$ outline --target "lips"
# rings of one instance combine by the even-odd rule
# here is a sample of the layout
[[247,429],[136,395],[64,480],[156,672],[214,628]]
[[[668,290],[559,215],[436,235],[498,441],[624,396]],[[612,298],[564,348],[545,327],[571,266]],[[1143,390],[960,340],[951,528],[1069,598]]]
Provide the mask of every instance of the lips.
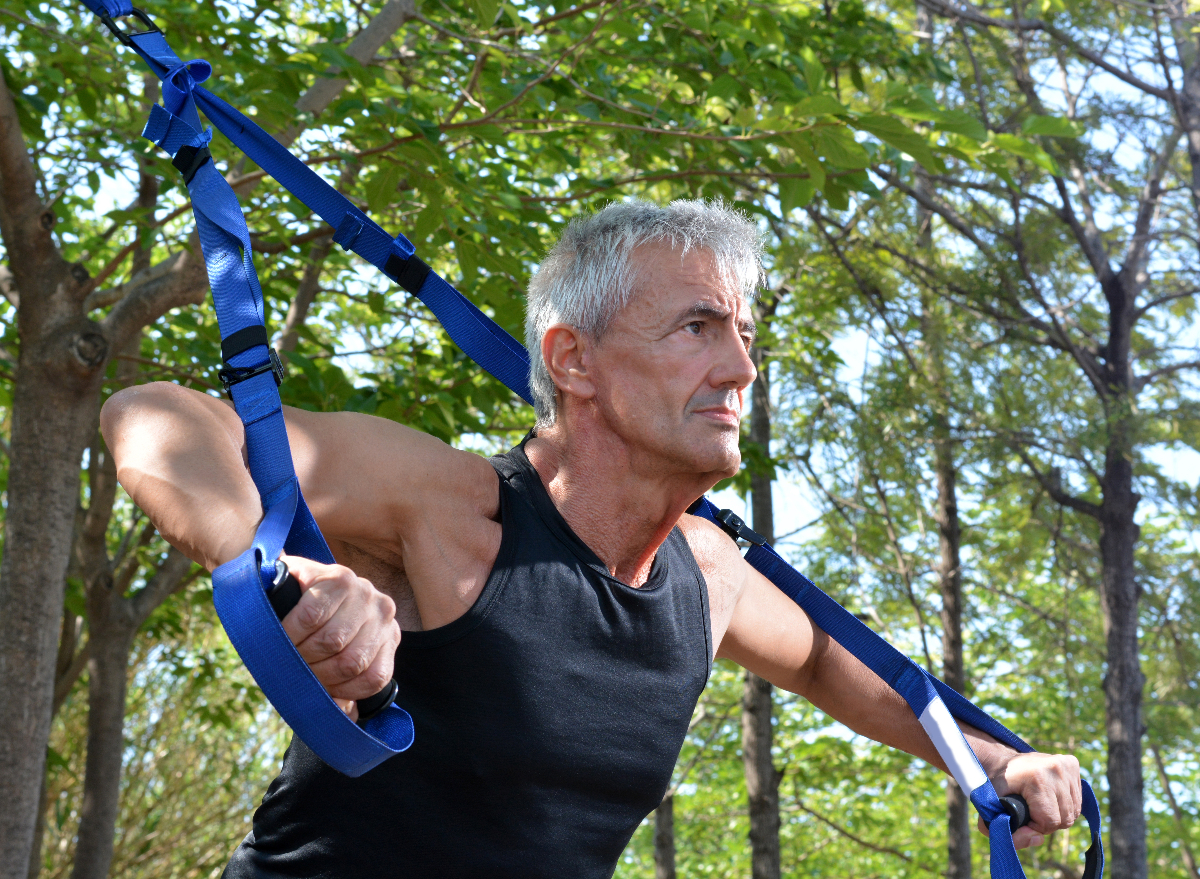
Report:
[[699,415],[723,423],[737,426],[740,422],[740,413],[735,410],[723,407],[719,408],[708,408],[699,410],[695,410],[693,414]]

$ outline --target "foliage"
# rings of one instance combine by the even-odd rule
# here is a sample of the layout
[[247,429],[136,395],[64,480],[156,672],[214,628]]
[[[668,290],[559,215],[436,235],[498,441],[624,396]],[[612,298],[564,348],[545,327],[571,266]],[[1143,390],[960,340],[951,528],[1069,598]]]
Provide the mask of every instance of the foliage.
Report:
[[[922,290],[933,286],[915,265],[912,195],[919,168],[935,177],[960,224],[938,220],[938,285],[954,303],[945,314],[950,404],[962,459],[971,690],[1038,746],[1076,751],[1093,781],[1104,776],[1103,627],[1097,596],[1097,525],[1054,504],[1011,449],[1018,436],[1072,489],[1095,501],[1094,469],[1108,416],[1062,353],[1039,348],[1020,322],[990,323],[1000,292],[1027,284],[1056,293],[1085,335],[1104,331],[1103,300],[1050,204],[1056,174],[1073,163],[1096,174],[1096,214],[1112,218],[1105,241],[1125,245],[1129,200],[1165,126],[1124,94],[1093,91],[1083,104],[1033,106],[1011,75],[1004,43],[955,37],[937,58],[913,48],[909,9],[859,3],[597,2],[575,6],[490,0],[430,4],[366,64],[347,50],[379,7],[291,0],[212,4],[171,1],[149,8],[183,58],[208,58],[218,70],[208,86],[274,132],[291,134],[305,159],[388,228],[404,232],[428,261],[510,331],[521,335],[523,285],[561,226],[577,213],[625,196],[725,198],[757,217],[766,237],[775,319],[762,333],[779,389],[775,459],[747,451],[750,465],[807,480],[825,517],[800,557],[810,575],[921,661],[936,666],[939,650],[929,440],[931,393],[920,375]],[[149,268],[192,246],[184,189],[169,161],[137,136],[155,89],[89,15],[25,0],[2,0],[0,68],[15,98],[62,252],[92,272],[91,314],[102,317]],[[320,291],[296,329],[285,402],[314,410],[352,409],[396,420],[467,447],[502,445],[529,424],[530,411],[453,347],[420,303],[328,244],[326,228],[217,136],[215,160],[244,197],[272,327],[283,326],[306,272],[317,271]],[[277,763],[283,734],[218,633],[202,586],[166,602],[139,637],[132,658],[115,875],[216,875]],[[800,699],[777,703],[786,872],[809,875],[914,876],[941,873],[945,852],[941,778],[909,758],[852,737]],[[1147,756],[1151,846],[1157,877],[1181,877],[1180,840],[1199,850],[1196,669],[1200,667],[1195,486],[1139,453],[1138,485],[1154,505],[1143,521],[1138,563],[1144,594],[1146,721],[1164,772]],[[739,750],[740,671],[718,662],[676,773],[679,868],[683,875],[735,876],[747,872],[745,794]],[[106,394],[130,381],[171,380],[216,392],[219,332],[208,306],[168,313],[111,370]],[[59,713],[52,742],[45,875],[69,871],[84,766],[84,690],[77,686]],[[1195,391],[1182,376],[1158,385],[1137,430],[1143,448],[1200,450]],[[1151,270],[1164,292],[1194,284],[1193,219],[1182,185],[1165,204],[1181,234],[1163,243]],[[1146,370],[1160,369],[1194,317],[1194,298],[1177,297],[1137,340]],[[11,305],[0,318],[0,429],[7,428],[19,332]],[[324,113],[297,115],[291,108],[313,82],[334,71],[349,82]],[[1078,4],[1079,25],[1143,40],[1147,24]],[[653,874],[649,824],[636,834],[617,875]],[[1048,877],[1079,853],[1081,834],[1061,834],[1038,856]],[[860,374],[850,375],[836,352],[845,339],[871,340]],[[144,169],[162,182],[153,209],[136,205]],[[1035,44],[1036,62],[1051,70],[1055,52]],[[978,114],[976,86],[986,91],[991,114]],[[1067,14],[1052,3],[1042,13],[1061,22]],[[974,847],[980,876],[987,846]],[[1161,779],[1169,776],[1179,818]]]

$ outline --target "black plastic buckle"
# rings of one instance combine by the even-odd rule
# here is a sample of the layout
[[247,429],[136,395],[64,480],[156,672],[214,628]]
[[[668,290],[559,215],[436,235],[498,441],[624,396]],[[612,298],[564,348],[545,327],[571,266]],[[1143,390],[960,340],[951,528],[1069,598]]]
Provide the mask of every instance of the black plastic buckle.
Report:
[[97,14],[101,21],[121,43],[127,46],[133,46],[132,37],[153,33],[161,33],[161,31],[144,11],[134,7],[129,14],[146,26],[146,30],[130,33],[123,31],[111,17],[105,14]]
[[735,540],[743,540],[753,545],[762,546],[767,542],[762,536],[748,527],[743,520],[729,509],[719,510],[716,516],[717,522],[723,530]]
[[268,372],[273,372],[277,387],[281,385],[285,377],[285,370],[277,352],[274,348],[269,348],[269,358],[267,362],[254,367],[239,367],[227,366],[219,371],[218,376],[226,393],[230,393],[231,389],[234,385]]

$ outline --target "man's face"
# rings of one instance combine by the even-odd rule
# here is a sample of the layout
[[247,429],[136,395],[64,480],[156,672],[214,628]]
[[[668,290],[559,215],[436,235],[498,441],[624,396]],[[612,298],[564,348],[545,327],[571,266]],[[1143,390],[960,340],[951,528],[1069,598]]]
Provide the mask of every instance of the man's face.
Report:
[[757,375],[748,353],[754,337],[754,321],[747,304],[736,284],[718,275],[715,258],[709,251],[692,251],[681,259],[678,251],[661,246],[645,246],[630,256],[638,270],[636,290],[628,306],[621,310],[590,354],[597,393],[594,401],[602,418],[640,460],[665,475],[672,472],[713,475],[713,481],[736,473],[740,460],[738,442],[743,393]]

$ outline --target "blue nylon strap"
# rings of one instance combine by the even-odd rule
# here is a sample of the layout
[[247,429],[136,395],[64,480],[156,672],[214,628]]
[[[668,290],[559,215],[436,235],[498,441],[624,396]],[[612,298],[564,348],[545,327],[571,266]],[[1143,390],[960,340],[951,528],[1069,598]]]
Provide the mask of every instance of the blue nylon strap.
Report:
[[81,0],[96,15],[105,16],[113,19],[129,15],[132,11],[132,5],[131,0]]
[[[187,93],[211,123],[294,196],[304,203],[335,230],[334,240],[346,249],[351,250],[395,280],[388,267],[413,257],[414,247],[404,235],[391,236],[341,194],[246,116],[196,83],[205,81],[209,72],[194,68],[206,62],[189,62],[193,69],[183,68],[185,74],[194,81]],[[525,348],[436,273],[431,271],[416,294],[430,309],[456,344],[471,358],[528,403],[533,401],[528,385],[529,361]],[[168,101],[167,88],[184,89],[181,62],[158,31],[132,36],[131,45],[164,84],[164,101]]]
[[[977,728],[1021,752],[1030,752],[1034,749],[967,699],[911,661],[789,564],[770,546],[753,545],[746,551],[746,561],[807,612],[813,622],[902,696],[919,718],[934,699],[942,699],[953,717]],[[1019,862],[1012,839],[1012,828],[992,783],[988,781],[969,794],[972,802],[989,827],[992,879],[1024,879],[1025,874]],[[1100,834],[1101,824],[1098,802],[1090,785],[1083,781],[1083,814],[1088,824],[1092,844],[1087,851],[1083,879],[1103,879],[1103,848]],[[716,517],[717,507],[704,497],[694,513],[722,527]]]
[[[414,730],[410,715],[393,703],[360,728],[353,723],[329,696],[289,640],[266,596],[274,574],[274,563],[283,550],[328,564],[335,561],[302,497],[293,466],[275,374],[268,371],[235,384],[230,392],[245,431],[249,469],[263,503],[264,515],[250,549],[213,572],[214,603],[231,642],[265,694],[296,734],[326,763],[348,775],[358,776],[411,745]],[[253,265],[250,238],[237,198],[210,160],[197,169],[188,186],[223,340],[239,330],[264,324],[264,301]],[[173,65],[164,82],[164,106],[154,106],[144,135],[174,156],[184,147],[203,147],[210,141],[212,131],[202,131],[193,95],[196,82],[205,79],[211,69],[203,62]],[[231,367],[255,367],[269,362],[267,346],[257,345],[232,357]]]
[[[328,750],[354,776],[389,756],[350,734],[358,730],[330,700],[283,633],[265,597],[263,579],[280,548],[323,561],[330,554],[300,494],[292,466],[276,387],[269,372],[239,385],[233,394],[237,410],[246,426],[251,468],[267,511],[252,549],[213,573],[218,607],[248,666],[264,689],[295,729],[318,754],[336,766],[320,749]],[[249,119],[198,85],[212,72],[205,62],[181,62],[158,32],[133,35],[132,46],[162,80],[168,112],[153,115],[146,134],[174,153],[183,146],[208,143],[196,113],[197,105],[220,131],[335,229],[335,240],[397,279],[391,270],[413,255],[413,245],[402,235],[391,237]],[[901,694],[918,716],[940,698],[953,716],[1024,752],[1033,749],[960,695],[910,661],[785,562],[772,548],[753,546],[746,560],[810,614],[812,620]],[[217,191],[223,181],[209,162],[199,170],[189,187],[214,288],[237,287],[237,302],[217,307],[223,337],[262,319],[262,300],[250,258],[249,241],[239,207]],[[440,277],[430,271],[418,293],[465,352],[527,401],[529,357],[521,345]],[[1017,879],[1024,875],[1012,844],[1011,828],[990,780],[971,793],[971,799],[991,829],[993,879]],[[1098,801],[1085,781],[1083,810],[1091,835],[1083,879],[1103,879],[1103,862]],[[379,738],[412,741],[412,719],[398,708],[367,725]],[[128,4],[114,0],[83,0],[95,13],[115,17],[128,13]],[[235,356],[232,366],[263,363],[265,345]],[[311,684],[336,713],[325,718],[317,698],[303,693]],[[705,498],[697,513],[714,521],[715,507]]]

